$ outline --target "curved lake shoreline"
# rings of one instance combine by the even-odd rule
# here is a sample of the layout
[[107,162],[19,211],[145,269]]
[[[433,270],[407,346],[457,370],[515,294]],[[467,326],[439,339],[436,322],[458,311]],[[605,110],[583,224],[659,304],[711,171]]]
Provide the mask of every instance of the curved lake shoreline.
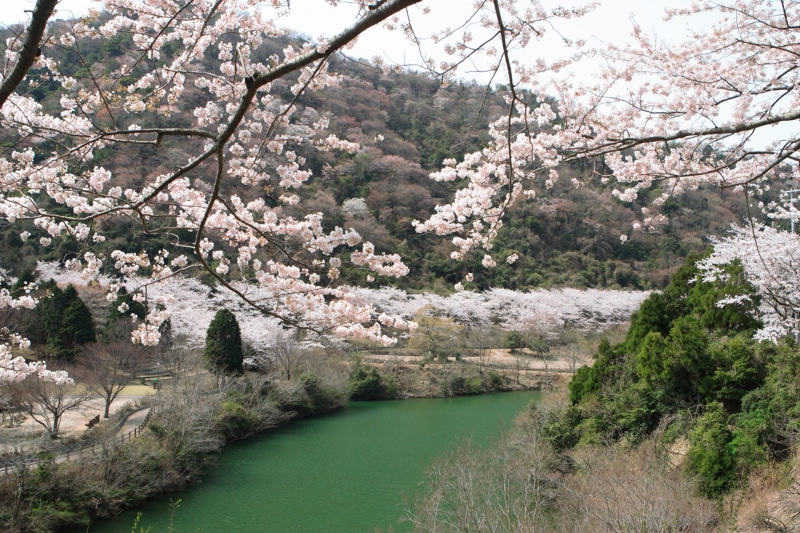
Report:
[[412,498],[425,468],[433,457],[469,437],[482,444],[499,435],[502,426],[508,426],[519,411],[540,396],[536,391],[524,391],[452,398],[420,399],[392,402],[351,402],[346,408],[326,415],[293,421],[285,426],[225,447],[219,457],[218,464],[207,472],[202,483],[179,492],[160,496],[112,519],[99,522],[88,530],[93,533],[129,532],[137,513],[143,513],[139,526],[157,533],[168,531],[171,501],[183,500],[175,515],[174,531],[213,533],[369,532],[375,528],[407,531],[410,525],[397,522],[403,511],[403,497]]

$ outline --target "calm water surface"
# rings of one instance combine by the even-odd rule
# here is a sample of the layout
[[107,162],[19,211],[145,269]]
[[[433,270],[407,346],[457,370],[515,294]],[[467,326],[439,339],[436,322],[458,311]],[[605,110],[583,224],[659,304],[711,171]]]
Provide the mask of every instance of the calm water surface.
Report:
[[225,448],[219,457],[218,464],[205,475],[203,483],[160,498],[110,520],[91,526],[90,533],[130,533],[136,513],[142,512],[140,527],[152,527],[151,533],[167,533],[170,500],[182,500],[174,522],[174,533],[368,533],[377,527],[386,531],[390,525],[397,531],[408,531],[409,524],[397,522],[403,511],[403,496],[412,497],[423,477],[423,470],[433,457],[469,436],[483,445],[498,435],[502,426],[508,426],[518,412],[539,396],[534,392],[507,393],[446,399],[432,399],[379,402],[353,402],[345,409],[327,416],[291,422],[287,426]]

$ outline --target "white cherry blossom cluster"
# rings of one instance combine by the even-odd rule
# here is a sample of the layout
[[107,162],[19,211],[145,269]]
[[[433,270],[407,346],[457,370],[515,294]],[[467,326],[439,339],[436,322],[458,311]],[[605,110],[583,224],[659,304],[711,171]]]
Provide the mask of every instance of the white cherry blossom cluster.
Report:
[[56,371],[48,370],[44,362],[27,362],[22,356],[14,356],[12,352],[11,347],[7,342],[0,345],[0,382],[17,382],[30,377],[40,379],[58,384],[70,384],[75,383],[66,371]]
[[413,318],[421,309],[429,307],[446,316],[452,317],[461,322],[482,325],[498,324],[506,330],[524,329],[533,321],[546,319],[549,328],[554,332],[560,327],[574,327],[583,331],[602,330],[628,321],[630,316],[650,293],[646,291],[582,290],[574,289],[519,291],[495,289],[485,292],[459,291],[449,296],[443,296],[430,293],[410,294],[398,289],[385,287],[380,289],[359,288],[353,291],[354,295],[390,316],[398,316],[408,320]]
[[[38,230],[21,235],[47,246],[57,239],[72,239],[92,244],[106,240],[96,218],[125,215],[141,223],[147,234],[179,228],[189,240],[175,242],[177,248],[150,254],[116,250],[104,255],[91,249],[68,261],[66,267],[86,279],[97,277],[104,264],[111,264],[124,280],[139,280],[128,288],[137,299],[147,300],[149,312],[134,334],[134,341],[152,345],[170,312],[152,304],[155,287],[188,268],[206,268],[222,285],[263,315],[319,331],[335,331],[387,341],[371,308],[353,303],[340,279],[341,269],[327,260],[339,248],[357,246],[362,238],[351,228],[324,229],[320,213],[304,212],[301,195],[291,192],[306,185],[313,176],[299,150],[358,152],[359,144],[326,131],[330,118],[284,97],[284,87],[273,92],[273,81],[288,81],[293,96],[339,83],[340,75],[327,72],[329,55],[351,42],[359,34],[419,0],[389,0],[377,10],[363,2],[356,28],[344,26],[341,31],[306,44],[285,46],[281,53],[266,57],[261,46],[288,33],[274,24],[287,6],[247,0],[107,0],[102,3],[107,15],[54,24],[30,75],[60,82],[57,98],[61,109],[50,114],[32,96],[15,92],[0,104],[0,125],[13,138],[13,149],[0,154],[0,218],[7,222],[31,219]],[[100,166],[94,160],[98,149],[122,151],[145,144],[164,149],[180,148],[189,152],[188,162],[155,170],[134,188],[122,169]],[[121,55],[118,68],[108,74],[91,65],[82,79],[63,75],[58,63],[48,56],[49,47],[55,44],[72,60],[80,56],[85,39],[107,39],[124,31],[135,43]],[[400,276],[408,272],[397,254],[377,255],[367,242],[362,251],[354,252],[351,261],[375,275]],[[182,99],[191,92],[190,122],[177,127],[148,127],[141,119],[144,112],[168,116],[187,109]],[[0,80],[9,74],[20,57],[20,39],[8,48]],[[243,198],[225,192],[233,181],[254,188]],[[115,299],[120,282],[110,283],[108,298]]]
[[[760,298],[757,317],[765,324],[755,335],[755,339],[776,342],[784,336],[800,334],[800,235],[763,225],[749,226],[733,225],[728,236],[718,239],[713,239],[714,249],[712,254],[697,265],[706,280],[724,279],[727,275],[723,267],[734,261],[739,261],[744,269],[746,280],[754,286]],[[727,305],[736,305],[750,299],[749,295],[733,295],[718,302],[719,307]]]
[[[65,371],[54,371],[48,370],[44,362],[28,362],[21,356],[14,356],[12,348],[27,349],[30,345],[30,341],[17,334],[11,332],[3,326],[0,330],[0,382],[9,381],[20,381],[30,376],[60,384],[72,383],[72,380]],[[38,304],[37,300],[28,294],[35,288],[35,284],[26,284],[23,296],[13,297],[8,289],[0,289],[0,309],[10,308],[15,309],[32,309]]]
[[403,263],[401,257],[397,254],[374,254],[374,246],[370,243],[365,243],[362,248],[361,252],[356,251],[351,253],[351,260],[355,265],[368,267],[372,271],[382,275],[396,277],[402,277],[408,274],[409,270],[407,266]]
[[[265,58],[256,52],[265,41],[284,34],[273,21],[285,8],[280,4],[264,5],[254,0],[199,0],[188,3],[178,0],[106,0],[103,5],[109,14],[101,25],[90,19],[52,26],[54,40],[69,53],[80,54],[81,39],[107,39],[123,31],[131,35],[136,49],[125,54],[117,71],[83,79],[61,75],[58,64],[48,57],[49,40],[35,65],[61,84],[60,113],[48,114],[32,97],[13,93],[0,110],[3,128],[17,132],[19,149],[0,159],[0,215],[10,222],[31,218],[43,234],[34,236],[46,247],[57,237],[100,243],[105,239],[90,222],[105,215],[128,215],[146,224],[169,216],[179,228],[192,232],[194,251],[170,260],[167,251],[149,255],[116,250],[106,257],[90,252],[68,262],[68,268],[84,277],[97,276],[104,262],[110,262],[125,280],[150,272],[143,291],[133,287],[134,297],[150,299],[155,287],[183,269],[199,265],[211,271],[219,281],[262,313],[297,325],[385,340],[370,308],[353,302],[347,288],[338,285],[342,268],[335,258],[325,261],[339,247],[354,247],[362,241],[355,231],[341,227],[325,233],[319,213],[308,213],[300,219],[289,215],[284,206],[302,207],[300,196],[287,191],[301,187],[314,176],[297,153],[299,147],[355,152],[359,145],[326,132],[329,119],[313,111],[290,123],[291,104],[272,91],[273,80],[289,80],[293,95],[338,83],[339,76],[327,73],[327,54],[348,45],[359,33],[395,15],[418,0],[388,0],[375,6],[363,0],[356,26]],[[197,143],[201,148],[178,170],[153,174],[138,189],[127,186],[116,171],[93,164],[95,151],[104,148],[124,149],[134,142],[156,146]],[[501,6],[521,44],[544,31],[551,18],[569,18],[587,11],[558,8],[548,11],[535,1],[523,14],[514,2],[502,1]],[[368,242],[360,251],[351,252],[351,262],[378,275],[403,276],[409,271],[396,254],[377,254]],[[145,128],[138,116],[146,111],[169,116],[177,110],[186,91],[193,91],[192,123],[179,128]],[[501,209],[486,215],[489,199],[481,205],[466,207],[466,217],[482,212],[488,238],[477,225],[471,238],[487,248],[500,223]],[[278,207],[262,198],[223,197],[219,191],[229,179],[262,187],[279,200]],[[140,342],[155,343],[158,325],[165,319],[153,305],[136,338]],[[72,211],[72,216],[53,215],[44,207],[52,201]],[[8,70],[19,57],[19,40],[6,52]],[[38,151],[42,139],[53,140],[54,152]],[[216,177],[209,183],[205,167],[216,167]],[[411,38],[412,32],[397,19],[393,21]],[[118,284],[111,284],[109,298],[116,299]],[[214,70],[208,71],[206,59],[218,61]],[[489,12],[483,12],[481,23],[490,26]],[[518,13],[531,20],[523,24]]]
[[[357,152],[358,143],[329,133],[330,117],[298,106],[296,96],[339,82],[339,77],[327,71],[330,56],[376,25],[386,23],[419,44],[412,25],[399,14],[421,0],[358,1],[361,10],[352,26],[265,58],[262,45],[286,33],[274,21],[291,6],[248,0],[104,0],[107,17],[53,24],[33,67],[36,76],[57,81],[60,110],[49,112],[29,94],[14,92],[0,103],[0,124],[14,147],[0,153],[0,218],[9,223],[31,219],[37,229],[24,237],[48,246],[56,239],[74,239],[90,245],[105,240],[95,219],[123,215],[138,221],[146,234],[178,230],[189,239],[173,242],[175,249],[151,255],[117,250],[104,257],[94,251],[68,263],[71,270],[96,276],[105,261],[127,280],[148,276],[134,297],[151,300],[151,290],[186,268],[204,268],[225,288],[263,315],[301,327],[387,341],[374,311],[341,283],[342,268],[329,257],[359,244],[362,238],[349,227],[326,231],[320,214],[307,209],[298,190],[315,178],[301,155],[305,149]],[[540,0],[477,2],[469,24],[449,24],[432,39],[450,55],[445,62],[422,57],[422,64],[446,84],[463,64],[489,67],[506,78],[508,111],[489,126],[490,143],[483,149],[446,163],[433,179],[460,182],[453,199],[424,222],[415,222],[417,231],[454,236],[452,258],[461,259],[477,248],[489,252],[511,204],[554,186],[563,161],[602,157],[600,180],[615,180],[614,197],[630,202],[658,185],[651,212],[643,212],[633,231],[645,231],[659,223],[658,207],[671,197],[705,184],[761,190],[774,179],[797,179],[800,133],[796,128],[766,146],[753,144],[756,130],[800,121],[800,79],[795,44],[800,38],[800,3],[750,0],[702,1],[669,16],[689,16],[706,11],[718,14],[715,25],[681,44],[662,43],[634,26],[632,45],[591,51],[605,59],[603,71],[584,85],[557,74],[580,59],[584,44],[557,31],[558,20],[584,16],[596,6],[590,2],[570,9]],[[83,39],[106,39],[123,31],[134,43],[111,74],[99,66],[80,79],[64,75],[48,48],[57,45],[71,58],[81,55]],[[155,170],[134,188],[123,169],[99,166],[95,155],[100,149],[122,151],[145,144],[157,150],[186,149],[189,159]],[[369,242],[351,253],[351,262],[375,275],[400,276],[408,271],[396,254],[376,254]],[[556,37],[577,54],[549,62],[528,58],[519,50],[548,36]],[[177,127],[150,127],[143,113],[170,116],[185,108],[191,102],[187,122]],[[152,304],[136,340],[153,343],[164,317]],[[21,57],[19,41],[8,48],[0,76],[5,80]],[[240,197],[229,192],[234,181],[248,188]],[[487,252],[482,262],[488,269],[497,263]]]
[[29,309],[33,309],[38,304],[38,300],[37,300],[28,294],[33,287],[26,286],[25,290],[26,294],[16,297],[12,296],[9,290],[5,288],[0,288],[0,309],[9,308],[18,309],[22,308]]
[[[236,290],[245,291],[252,300],[280,301],[281,305],[274,315],[267,316],[232,292],[214,290],[194,279],[181,276],[174,276],[154,282],[151,278],[129,276],[123,282],[100,274],[94,281],[107,290],[109,303],[115,301],[120,287],[124,285],[129,293],[147,291],[148,316],[134,333],[134,341],[146,344],[157,343],[159,338],[159,327],[168,317],[174,334],[184,337],[190,347],[202,347],[207,329],[217,310],[224,308],[236,313],[244,340],[259,349],[269,345],[282,327],[282,322],[294,320],[295,312],[305,312],[307,326],[322,332],[372,339],[385,344],[392,344],[396,341],[382,332],[381,325],[396,330],[412,330],[417,324],[398,316],[381,314],[362,298],[345,288],[325,290],[319,289],[312,295],[307,291],[297,290],[301,285],[285,284],[283,292],[274,293],[274,284],[269,290],[238,282],[233,285]],[[88,283],[78,272],[61,268],[55,263],[39,263],[37,270],[41,278],[54,279],[61,284],[70,283],[79,287]],[[295,279],[301,284],[302,271],[284,271],[285,277]],[[289,267],[276,263],[264,266],[266,271],[276,271]],[[336,298],[328,301],[325,296],[330,292]],[[337,264],[337,258],[331,258],[332,264]]]
[[[249,300],[267,314],[301,324],[343,325],[337,330],[379,336],[377,326],[363,309],[348,302],[346,289],[337,285],[342,267],[324,259],[339,247],[354,247],[362,240],[354,230],[337,228],[326,234],[319,214],[309,213],[300,219],[287,215],[284,206],[302,207],[300,196],[286,191],[301,187],[314,177],[296,151],[300,145],[355,153],[359,145],[326,132],[329,118],[308,112],[290,124],[291,104],[272,92],[272,81],[290,79],[293,95],[338,83],[339,76],[327,73],[327,54],[350,43],[362,30],[387,19],[412,39],[414,32],[394,15],[417,0],[389,0],[375,7],[362,0],[359,28],[320,38],[317,42],[285,47],[282,52],[265,59],[256,52],[265,41],[284,34],[272,20],[284,6],[265,6],[252,0],[199,0],[188,4],[177,0],[109,0],[103,3],[110,16],[99,26],[90,19],[53,27],[59,45],[79,55],[81,39],[103,39],[127,31],[138,49],[125,57],[110,79],[95,84],[60,74],[59,65],[47,57],[47,46],[37,64],[62,85],[60,114],[50,115],[32,98],[15,93],[2,108],[3,125],[18,132],[20,149],[0,161],[5,186],[0,203],[0,215],[10,222],[31,217],[45,234],[36,236],[44,246],[63,236],[98,243],[106,238],[87,222],[106,215],[129,215],[147,224],[154,218],[172,217],[179,228],[195,232],[194,254],[171,259],[160,253],[153,257],[115,250],[109,259],[123,277],[132,277],[149,270],[152,280],[165,280],[181,269],[199,265],[211,270],[222,284],[249,283],[270,296]],[[202,144],[201,151],[176,172],[155,173],[139,188],[126,187],[114,171],[92,164],[95,151],[102,148],[124,149],[128,142],[163,144],[189,142]],[[464,205],[442,218],[454,227],[479,214],[482,219],[460,246],[465,252],[475,243],[489,249],[504,210],[492,208],[490,187],[464,197]],[[498,3],[519,45],[543,34],[552,19],[577,17],[591,9],[545,9],[536,0],[523,9],[515,1]],[[377,254],[368,242],[350,255],[353,264],[372,271],[367,275],[403,276],[409,271],[396,254]],[[194,91],[193,123],[181,128],[148,129],[139,124],[139,114],[148,110],[168,116],[176,111],[186,90]],[[229,179],[269,189],[279,206],[261,199],[222,198],[218,186]],[[105,258],[90,252],[67,266],[89,277],[98,274]],[[73,217],[60,217],[47,212],[41,194],[72,210]],[[54,139],[62,149],[52,153],[34,153],[39,139]],[[502,162],[481,172],[486,183],[504,174],[508,167]],[[194,185],[206,176],[199,167],[216,165],[218,172],[213,184]],[[555,112],[544,106],[533,113],[539,121],[552,120]],[[482,8],[479,19],[486,28],[494,25],[491,9]],[[453,54],[466,60],[468,46],[456,43]],[[217,65],[210,73],[203,62],[212,52]],[[323,257],[314,259],[287,252],[290,248]],[[8,49],[8,61],[16,62],[18,49]],[[156,334],[144,330],[140,338],[150,342]],[[471,42],[473,37],[465,32],[460,41]],[[316,316],[324,308],[327,318]]]
[[[526,64],[510,47],[496,51],[501,60],[508,60],[505,75],[513,110],[490,127],[491,143],[481,151],[465,155],[462,161],[445,160],[444,168],[430,176],[435,180],[460,181],[464,184],[449,204],[440,206],[429,220],[415,223],[417,231],[455,235],[453,257],[458,258],[477,248],[489,249],[506,209],[520,198],[550,187],[558,177],[557,164],[576,159],[602,159],[604,164],[593,167],[603,183],[616,182],[612,192],[623,203],[638,200],[644,191],[659,187],[648,212],[633,223],[635,231],[647,231],[663,221],[658,208],[668,199],[706,184],[755,192],[767,190],[772,182],[800,179],[800,128],[800,80],[794,47],[800,36],[800,2],[764,2],[759,0],[699,1],[686,8],[669,10],[667,18],[705,16],[714,23],[679,44],[651,36],[634,24],[630,45],[593,50],[593,55],[602,57],[605,65],[593,81],[577,83],[568,77],[535,75],[537,67],[559,70],[563,65]],[[519,23],[531,15],[504,17],[506,39],[522,43],[535,37],[527,25]],[[519,86],[536,94],[537,105],[527,106],[513,90]],[[475,52],[465,37],[463,46],[453,48],[454,54],[472,58]],[[486,26],[496,27],[501,19],[490,8],[482,20]],[[515,15],[522,12],[514,2],[500,2],[501,8]],[[533,16],[545,18],[547,11],[534,9]]]

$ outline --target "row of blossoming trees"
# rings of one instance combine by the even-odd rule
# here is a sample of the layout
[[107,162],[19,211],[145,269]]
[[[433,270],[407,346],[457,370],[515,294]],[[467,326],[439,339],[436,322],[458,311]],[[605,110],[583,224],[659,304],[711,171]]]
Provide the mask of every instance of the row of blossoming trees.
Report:
[[[449,161],[432,178],[460,184],[453,200],[416,225],[418,231],[453,236],[455,260],[476,252],[488,269],[495,265],[491,246],[510,204],[534,194],[533,183],[556,181],[560,162],[587,158],[601,180],[616,180],[615,197],[630,203],[646,190],[654,200],[633,223],[633,232],[656,229],[662,219],[657,210],[667,199],[702,185],[739,189],[745,197],[760,194],[771,182],[797,178],[799,75],[795,51],[800,5],[790,1],[773,4],[756,1],[702,2],[669,12],[669,17],[711,14],[715,24],[680,44],[666,45],[635,26],[631,45],[592,50],[553,62],[524,60],[519,48],[538,46],[546,36],[595,7],[566,8],[537,1],[492,0],[475,3],[463,26],[449,24],[429,42],[416,34],[414,22],[429,12],[422,0],[356,1],[352,26],[267,58],[258,52],[265,42],[284,32],[275,17],[292,6],[276,1],[266,6],[254,0],[109,0],[102,4],[107,13],[48,27],[58,0],[38,0],[27,24],[6,41],[0,86],[0,125],[11,137],[0,154],[0,215],[9,223],[31,219],[42,246],[65,237],[83,243],[81,253],[65,263],[91,277],[110,266],[121,275],[142,274],[139,298],[148,299],[159,281],[196,269],[207,270],[223,288],[261,315],[298,328],[393,343],[382,328],[413,328],[403,317],[379,314],[339,281],[341,260],[330,255],[339,248],[351,249],[350,261],[367,271],[367,283],[408,272],[397,254],[379,254],[351,228],[325,229],[320,213],[288,216],[285,206],[303,207],[302,187],[314,176],[302,154],[304,150],[356,152],[359,145],[326,132],[327,118],[309,121],[290,113],[300,95],[338,82],[327,70],[328,61],[360,35],[380,25],[402,31],[415,45],[440,47],[448,59],[437,63],[424,54],[423,65],[446,82],[465,64],[491,70],[506,84],[508,112],[490,127],[491,143],[483,150]],[[193,152],[187,161],[162,163],[137,184],[124,179],[124,169],[106,168],[93,162],[100,149],[165,151],[179,145]],[[104,240],[102,219],[128,216],[148,235],[164,235],[169,246],[152,253],[117,250],[105,255],[94,247]],[[129,33],[138,50],[113,67],[85,64],[80,43]],[[168,303],[153,305],[132,336],[135,343],[155,344],[171,310]],[[602,73],[586,85],[558,74],[583,55],[600,55],[605,63]],[[45,109],[27,89],[44,82],[59,84],[61,110]],[[66,75],[48,52],[55,46],[86,66],[78,77]],[[191,100],[193,122],[175,125],[169,118],[187,100]],[[755,133],[780,123],[788,127],[771,131],[772,142],[758,142]],[[6,355],[8,371],[21,375],[39,368],[16,367]],[[533,106],[519,96],[523,87],[537,97]],[[145,111],[155,111],[159,119],[142,123]],[[109,298],[115,300],[120,283],[109,285]],[[245,187],[246,194],[232,194],[233,182]],[[581,39],[564,39],[570,46],[583,47]]]
[[[380,289],[361,288],[352,291],[356,301],[373,306],[379,314],[379,320],[389,323],[389,317],[408,322],[425,309],[435,309],[437,313],[477,326],[495,326],[505,330],[527,329],[533,319],[543,320],[551,331],[567,327],[586,332],[605,329],[625,323],[649,293],[645,292],[564,289],[532,291],[528,292],[497,289],[483,293],[464,291],[445,296],[428,293],[412,295],[394,288],[385,287]],[[176,277],[148,287],[149,302],[170,307],[170,329],[174,337],[180,337],[187,348],[198,348],[202,346],[210,323],[219,309],[228,309],[236,315],[243,340],[257,351],[266,351],[282,333],[283,327],[279,320],[266,318],[229,292],[213,289],[193,278]],[[86,285],[87,281],[80,273],[62,268],[56,263],[40,263],[37,273],[43,279],[54,279],[60,284]],[[102,289],[120,283],[119,279],[101,275],[92,279]],[[130,276],[120,286],[137,287],[143,280]],[[141,317],[127,313],[135,322]],[[336,341],[332,335],[329,341]]]

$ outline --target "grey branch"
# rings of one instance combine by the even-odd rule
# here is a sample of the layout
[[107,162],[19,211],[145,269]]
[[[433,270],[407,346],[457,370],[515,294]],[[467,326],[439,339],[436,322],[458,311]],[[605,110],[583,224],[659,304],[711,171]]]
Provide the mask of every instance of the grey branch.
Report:
[[17,61],[11,73],[5,78],[0,86],[0,108],[4,105],[9,96],[13,93],[25,77],[37,58],[41,53],[41,43],[48,21],[52,15],[59,0],[38,0],[32,14],[30,24],[26,31],[25,40]]

